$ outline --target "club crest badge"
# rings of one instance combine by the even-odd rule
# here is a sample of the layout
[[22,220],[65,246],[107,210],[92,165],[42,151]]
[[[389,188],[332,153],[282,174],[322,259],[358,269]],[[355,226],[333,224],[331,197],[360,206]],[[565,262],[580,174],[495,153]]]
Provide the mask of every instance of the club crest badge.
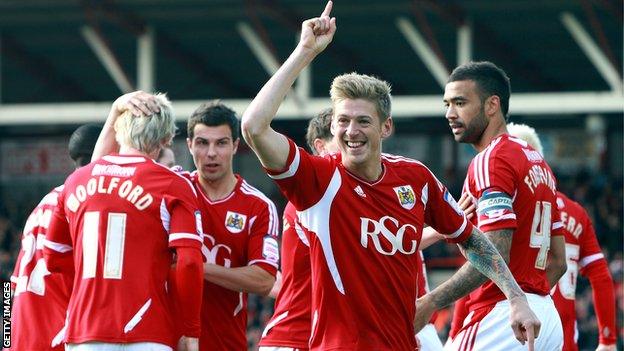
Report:
[[410,210],[414,207],[415,203],[415,193],[410,185],[405,185],[403,186],[395,187],[393,188],[395,192],[402,207],[408,210]]
[[246,223],[247,217],[246,215],[241,214],[234,212],[228,211],[226,216],[225,223],[226,228],[232,233],[236,234],[241,232],[244,228]]

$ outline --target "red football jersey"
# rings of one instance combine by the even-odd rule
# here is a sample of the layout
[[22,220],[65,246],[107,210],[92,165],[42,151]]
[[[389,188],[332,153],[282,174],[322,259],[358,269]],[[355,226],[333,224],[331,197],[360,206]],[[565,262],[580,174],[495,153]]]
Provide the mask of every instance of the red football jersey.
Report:
[[[183,174],[191,179],[197,191],[204,225],[204,243],[202,251],[206,261],[230,268],[257,265],[275,276],[279,262],[278,233],[279,227],[279,217],[272,201],[237,175],[237,183],[232,193],[222,200],[211,201],[204,193],[199,182],[197,172]],[[247,326],[247,294],[228,289],[204,280],[202,307],[202,331],[200,339],[200,350],[247,350],[246,330]]]
[[196,194],[189,181],[151,160],[141,156],[109,155],[77,170],[66,180],[64,190],[59,196],[59,205],[55,210],[46,243],[46,253],[51,256],[73,251],[75,274],[73,290],[68,308],[68,321],[65,342],[70,343],[81,343],[95,340],[114,343],[153,342],[174,346],[176,342],[171,307],[167,294],[166,280],[173,260],[173,247],[201,248],[201,220]]
[[20,249],[11,280],[14,291],[14,297],[11,317],[12,329],[12,341],[10,350],[64,350],[62,329],[65,322],[67,306],[69,301],[72,279],[71,274],[49,273],[43,255],[44,243],[52,214],[57,204],[58,197],[64,186],[58,186],[43,198],[27,219],[23,232]]
[[413,351],[416,345],[413,327],[419,267],[418,248],[424,222],[441,233],[448,233],[447,238],[453,242],[461,242],[470,236],[473,228],[446,189],[425,166],[416,161],[401,157],[386,155],[382,156],[383,173],[376,182],[366,182],[349,173],[342,164],[340,154],[323,157],[312,156],[291,141],[286,169],[279,172],[268,172],[298,211],[299,222],[310,232],[310,251],[312,286],[312,319],[310,349],[334,349],[367,350],[384,349]]
[[[478,201],[477,215],[479,228],[484,232],[505,229],[514,229],[510,253],[509,267],[514,277],[524,292],[545,295],[550,292],[545,270],[551,235],[563,235],[556,202],[556,180],[550,168],[541,155],[522,140],[505,134],[492,140],[488,146],[471,161],[464,186],[464,191],[468,191],[472,197]],[[492,305],[504,299],[504,295],[493,282],[489,281],[471,293],[468,307],[471,311],[484,306]]]
[[[419,264],[421,270],[418,274],[418,284],[417,297],[419,298],[430,292],[427,275],[427,271],[424,256],[422,252],[423,251],[419,251],[419,255],[420,266]],[[429,323],[433,324],[438,316],[437,310],[432,316]]]
[[272,318],[267,324],[258,346],[276,346],[289,347],[297,349],[307,349],[310,337],[311,319],[311,284],[310,257],[308,237],[298,220],[295,207],[289,202],[284,210],[283,219],[283,227],[281,243],[281,261],[282,285],[275,302],[275,310]]
[[[592,223],[586,211],[577,203],[571,200],[562,193],[558,193],[557,204],[560,211],[566,245],[567,270],[552,291],[552,295],[563,325],[564,335],[564,350],[578,350],[574,340],[576,319],[575,302],[576,283],[579,272],[586,277],[590,267],[600,262],[606,264],[604,256],[599,246]],[[608,340],[610,345],[615,343],[615,313],[613,312],[611,317],[601,321],[598,312],[601,339]],[[611,295],[601,299],[594,299],[594,304],[598,307],[605,304],[607,309],[615,310],[612,282],[607,282],[611,287]],[[603,293],[594,291],[594,293]]]

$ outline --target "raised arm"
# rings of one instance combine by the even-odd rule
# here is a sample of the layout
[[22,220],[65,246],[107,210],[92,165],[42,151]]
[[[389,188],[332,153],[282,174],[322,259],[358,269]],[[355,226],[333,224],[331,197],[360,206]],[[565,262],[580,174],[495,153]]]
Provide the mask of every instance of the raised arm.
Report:
[[318,54],[324,50],[331,41],[336,30],[336,19],[329,17],[333,6],[332,1],[328,1],[323,13],[318,17],[304,21],[302,25],[300,42],[286,61],[263,87],[244,113],[242,119],[242,134],[247,143],[254,151],[260,160],[263,166],[270,169],[279,170],[283,169],[286,165],[289,149],[287,138],[271,128],[270,124],[289,90],[300,73]]
[[93,151],[91,160],[94,161],[104,156],[119,151],[119,146],[115,139],[115,135],[114,124],[119,116],[128,110],[135,116],[147,115],[151,115],[160,111],[153,95],[140,91],[136,91],[123,95],[116,99],[112,106],[106,121],[99,136]]

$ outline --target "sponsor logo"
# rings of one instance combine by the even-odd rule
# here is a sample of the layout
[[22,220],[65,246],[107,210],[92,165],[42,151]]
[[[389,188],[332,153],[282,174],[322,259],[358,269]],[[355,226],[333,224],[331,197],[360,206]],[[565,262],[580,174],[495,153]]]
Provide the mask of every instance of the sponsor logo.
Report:
[[225,223],[225,227],[232,233],[236,234],[241,232],[245,226],[246,221],[248,216],[239,213],[228,211],[226,215]]
[[[398,220],[390,216],[383,216],[379,221],[363,217],[360,217],[361,221],[361,244],[364,248],[368,248],[369,238],[373,243],[373,247],[380,253],[384,255],[394,255],[397,251],[407,255],[414,254],[417,250],[418,244],[418,240],[411,240],[404,247],[404,237],[406,234],[412,237],[418,237],[418,230],[413,224],[405,224],[401,225]],[[382,245],[382,237],[386,243]]]
[[[226,245],[222,244],[216,244],[216,240],[211,235],[205,234],[204,237],[211,244],[209,248],[207,244],[205,239],[204,244],[201,249],[202,253],[205,258],[207,263],[221,265],[227,268],[231,268],[231,259],[230,259],[232,251],[231,248]],[[222,259],[222,264],[217,261],[220,251],[225,253],[221,255]]]
[[365,199],[366,195],[360,185],[357,185],[354,189],[354,190],[360,197],[364,197]]
[[97,176],[101,175],[121,177],[129,177],[133,176],[136,170],[136,167],[122,167],[118,165],[104,165],[96,164],[92,170],[92,176]]
[[410,185],[405,185],[403,186],[395,187],[393,188],[395,192],[402,207],[408,210],[412,209],[415,204],[415,195],[413,190]]
[[273,236],[268,235],[264,237],[263,242],[262,254],[265,259],[276,264],[279,262],[279,246],[277,241]]
[[543,161],[543,159],[542,155],[538,152],[534,150],[525,149],[523,148],[522,150],[524,153],[528,161],[535,163],[538,163]]

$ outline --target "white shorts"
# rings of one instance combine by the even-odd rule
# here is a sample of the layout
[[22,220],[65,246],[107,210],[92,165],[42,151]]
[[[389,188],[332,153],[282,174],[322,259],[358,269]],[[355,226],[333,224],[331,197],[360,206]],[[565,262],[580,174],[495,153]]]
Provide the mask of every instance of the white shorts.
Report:
[[443,346],[433,324],[427,324],[417,335],[420,342],[420,351],[443,351]]
[[166,345],[158,343],[150,342],[122,343],[114,343],[92,342],[84,342],[86,343],[72,344],[66,344],[65,349],[67,351],[173,351],[172,348]]
[[[510,308],[508,300],[504,300],[497,303],[492,310],[479,321],[468,327],[464,327],[453,340],[445,345],[445,351],[476,351],[480,350],[495,351],[519,351],[528,349],[527,344],[523,345],[516,339],[510,324]],[[541,322],[539,337],[535,339],[535,350],[544,351],[560,351],[563,346],[563,332],[561,322],[551,297],[532,294],[526,294],[529,306]],[[474,312],[470,312],[464,322],[464,326],[469,325]]]
[[259,347],[258,351],[300,351],[301,349],[289,347],[284,347],[266,346],[261,346],[263,347]]

